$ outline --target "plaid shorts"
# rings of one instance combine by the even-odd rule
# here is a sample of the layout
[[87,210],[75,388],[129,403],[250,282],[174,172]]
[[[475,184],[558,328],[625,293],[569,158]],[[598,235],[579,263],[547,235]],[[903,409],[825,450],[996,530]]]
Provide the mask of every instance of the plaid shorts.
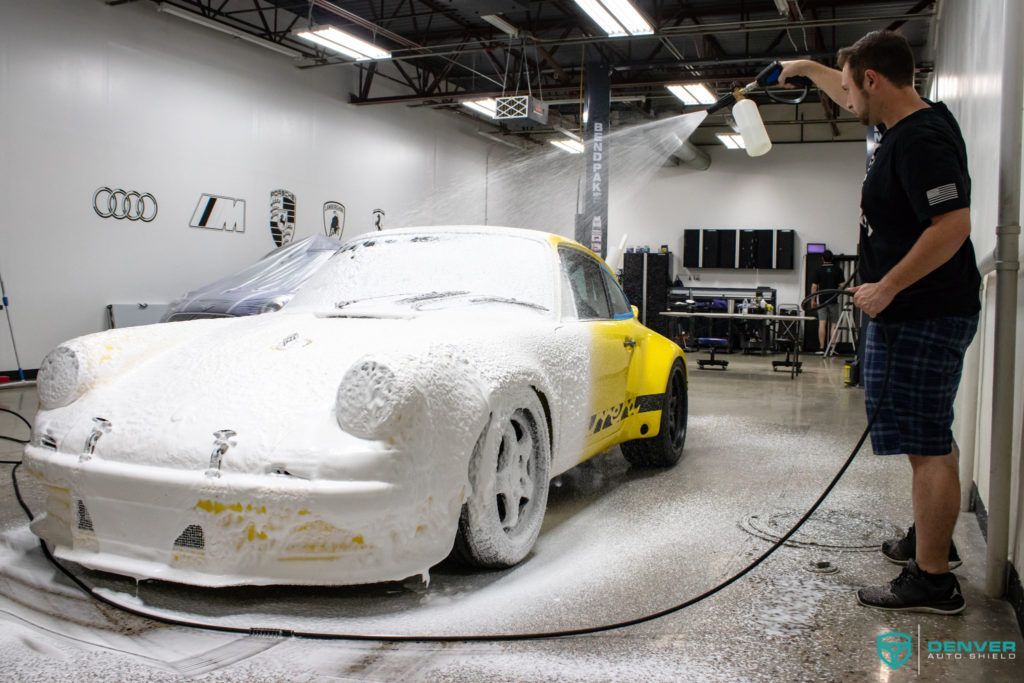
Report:
[[880,323],[873,320],[867,324],[864,371],[863,375],[868,417],[873,414],[882,394],[888,355],[886,337],[892,348],[892,367],[887,395],[871,430],[872,447],[876,454],[945,455],[952,451],[953,404],[960,381],[965,351],[976,333],[978,315],[968,317],[953,316],[896,323]]

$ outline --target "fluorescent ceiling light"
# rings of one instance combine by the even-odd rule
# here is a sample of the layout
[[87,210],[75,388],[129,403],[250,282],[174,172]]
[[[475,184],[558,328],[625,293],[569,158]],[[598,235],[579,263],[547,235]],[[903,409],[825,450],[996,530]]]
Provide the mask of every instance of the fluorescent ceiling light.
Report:
[[699,104],[696,98],[692,95],[682,85],[671,85],[666,87],[670,92],[678,98],[686,105],[691,106]]
[[165,13],[226,34],[239,39],[274,51],[293,58],[299,58],[304,56],[301,52],[284,46],[277,43],[260,38],[229,26],[166,3],[160,3],[157,7],[158,12]]
[[781,15],[789,15],[789,6],[787,0],[775,0],[775,4],[777,9]]
[[352,35],[331,26],[297,32],[297,36],[333,51],[347,56],[359,61],[391,59],[391,53]]
[[653,29],[629,0],[600,0],[605,7],[611,12],[619,23],[632,35],[648,35],[654,33]]
[[702,104],[708,105],[713,104],[718,100],[716,96],[705,84],[697,83],[683,86]]
[[729,149],[735,150],[738,149],[745,149],[745,145],[741,136],[737,134],[717,134],[718,139]]
[[583,143],[569,138],[561,139],[551,140],[550,143],[555,146],[564,151],[575,154],[579,154],[583,153],[585,148]]
[[717,100],[716,96],[708,87],[703,84],[689,84],[685,85],[675,85],[667,86],[667,89],[671,92],[685,104],[689,106],[714,104]]
[[648,35],[654,33],[653,29],[632,4],[629,0],[576,0],[577,5],[587,13],[609,36],[614,37],[630,35]]
[[514,26],[499,16],[492,14],[482,15],[480,18],[505,33],[514,38],[519,36],[519,30]]
[[597,0],[576,0],[577,5],[581,7],[608,35],[613,37],[629,35],[628,33],[607,11]]
[[492,98],[484,98],[486,99],[473,100],[469,100],[461,102],[462,105],[472,110],[491,118],[496,117],[496,100]]

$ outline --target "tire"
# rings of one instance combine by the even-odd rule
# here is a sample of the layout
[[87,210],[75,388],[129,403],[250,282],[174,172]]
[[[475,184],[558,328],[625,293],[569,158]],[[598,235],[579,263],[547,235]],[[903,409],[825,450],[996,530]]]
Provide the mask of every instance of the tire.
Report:
[[545,413],[536,393],[532,389],[524,388],[504,397],[478,442],[470,461],[469,482],[472,490],[462,509],[455,546],[457,556],[471,566],[487,568],[508,568],[521,562],[531,551],[539,534],[545,512],[550,478],[551,444]]
[[625,457],[632,465],[640,467],[671,467],[678,462],[682,454],[686,436],[688,409],[688,389],[685,371],[681,360],[676,358],[670,370],[662,405],[661,427],[657,436],[649,438],[632,440],[622,444],[621,449]]

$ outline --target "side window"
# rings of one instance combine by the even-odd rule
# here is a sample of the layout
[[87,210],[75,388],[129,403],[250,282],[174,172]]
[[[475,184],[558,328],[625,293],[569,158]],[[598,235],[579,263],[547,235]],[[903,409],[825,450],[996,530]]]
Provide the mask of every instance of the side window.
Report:
[[602,273],[603,270],[598,263],[585,254],[570,248],[562,248],[560,252],[563,270],[569,285],[579,319],[610,319],[612,315]]
[[620,320],[632,318],[633,314],[628,301],[618,281],[605,269],[601,267],[601,271],[605,282],[611,304],[611,312],[613,317]]

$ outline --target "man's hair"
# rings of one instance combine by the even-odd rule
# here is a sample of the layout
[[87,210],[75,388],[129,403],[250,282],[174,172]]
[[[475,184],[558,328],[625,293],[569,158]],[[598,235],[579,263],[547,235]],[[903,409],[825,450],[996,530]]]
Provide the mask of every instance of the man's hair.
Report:
[[832,262],[833,260],[833,254],[834,253],[829,250],[825,250],[823,253],[823,261],[826,262]]
[[868,33],[851,46],[843,48],[838,52],[838,66],[841,70],[845,65],[849,64],[854,81],[858,87],[862,87],[865,70],[872,69],[885,77],[897,87],[905,87],[913,85],[914,71],[914,58],[909,44],[904,36],[894,31],[881,30]]

